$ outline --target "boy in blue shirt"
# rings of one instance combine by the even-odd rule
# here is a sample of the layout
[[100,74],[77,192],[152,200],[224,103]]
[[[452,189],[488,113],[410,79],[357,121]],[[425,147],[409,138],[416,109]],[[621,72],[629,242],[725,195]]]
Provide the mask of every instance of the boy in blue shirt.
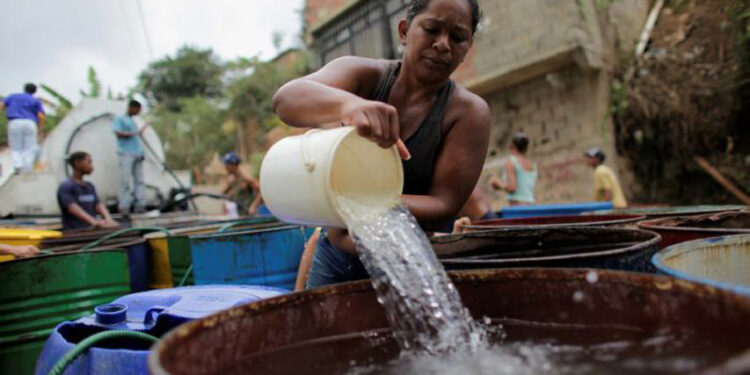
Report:
[[4,99],[1,106],[5,108],[8,122],[8,142],[11,149],[11,153],[14,167],[17,173],[21,171],[29,171],[33,170],[34,161],[37,148],[37,138],[44,124],[45,114],[40,100],[33,96],[37,88],[33,83],[27,83],[24,87],[24,93],[12,94]]
[[139,137],[147,126],[139,130],[137,125],[133,118],[141,112],[141,104],[135,100],[131,100],[128,105],[127,114],[116,117],[113,123],[113,129],[117,138],[119,162],[119,183],[120,183],[118,204],[119,212],[126,216],[130,213],[131,205],[137,214],[144,211],[144,190],[143,171],[144,151]]

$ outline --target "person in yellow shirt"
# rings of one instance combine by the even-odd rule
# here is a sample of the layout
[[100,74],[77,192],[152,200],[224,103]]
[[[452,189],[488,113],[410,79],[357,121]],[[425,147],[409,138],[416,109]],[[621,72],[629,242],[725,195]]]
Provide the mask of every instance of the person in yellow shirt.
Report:
[[598,148],[594,148],[584,153],[588,163],[594,170],[594,192],[596,201],[612,201],[614,208],[623,208],[627,206],[627,202],[621,188],[618,180],[613,170],[609,167],[602,164],[607,156]]

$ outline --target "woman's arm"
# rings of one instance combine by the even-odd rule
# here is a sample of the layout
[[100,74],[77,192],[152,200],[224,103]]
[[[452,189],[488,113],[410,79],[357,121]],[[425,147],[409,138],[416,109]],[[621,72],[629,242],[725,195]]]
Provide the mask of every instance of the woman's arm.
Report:
[[508,180],[507,184],[504,190],[510,193],[514,193],[517,188],[517,177],[513,165],[512,160],[508,159],[505,164],[506,173]]
[[319,70],[307,76],[290,81],[279,89],[273,97],[272,105],[273,109],[283,122],[296,127],[320,127],[330,123],[339,123],[357,128],[358,134],[373,141],[382,147],[387,148],[397,143],[401,157],[408,159],[409,155],[399,137],[398,115],[395,107],[382,102],[367,100],[385,69],[388,62],[357,57],[342,57],[331,62]]
[[366,84],[370,81],[377,82],[384,69],[383,62],[356,57],[342,57],[331,62],[312,74],[291,81],[282,86],[275,94],[272,101],[272,108],[285,123],[297,127],[318,127],[323,124],[342,121],[342,108],[347,102],[364,100],[374,88],[374,84]]

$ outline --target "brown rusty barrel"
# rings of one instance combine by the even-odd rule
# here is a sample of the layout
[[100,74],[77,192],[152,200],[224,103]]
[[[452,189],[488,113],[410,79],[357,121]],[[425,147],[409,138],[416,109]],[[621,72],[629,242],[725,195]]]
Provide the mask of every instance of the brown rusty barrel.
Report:
[[[565,350],[578,349],[581,356],[559,359],[552,365],[571,366],[591,362],[603,369],[599,374],[694,374],[713,369],[715,374],[741,374],[750,369],[750,335],[745,334],[750,320],[750,299],[737,294],[663,276],[599,270],[593,283],[590,270],[552,269],[510,269],[456,272],[452,276],[466,306],[475,318],[502,325],[506,336],[500,340],[500,347],[544,343]],[[379,366],[398,357],[398,350],[390,335],[385,315],[368,280],[321,288],[240,306],[181,326],[167,334],[152,350],[149,360],[151,374],[343,374],[358,365]],[[603,348],[623,347],[627,350],[599,358],[595,353]],[[376,369],[365,373],[380,373]]]
[[549,216],[522,218],[485,220],[475,222],[463,228],[468,231],[479,231],[491,229],[535,229],[552,228],[575,227],[603,226],[610,227],[620,227],[632,225],[646,218],[644,215],[567,215],[563,216]]
[[675,244],[687,241],[712,237],[727,235],[750,233],[750,211],[730,211],[712,214],[689,217],[682,217],[666,218],[647,221],[639,223],[639,227],[643,229],[653,231],[658,233],[663,237],[659,245],[662,249]]
[[449,269],[505,268],[516,267],[561,267],[614,269],[644,272],[655,272],[650,260],[651,256],[658,250],[659,234],[635,229],[589,227],[579,228],[567,228],[515,230],[501,229],[435,237],[431,238],[433,247],[444,266]]

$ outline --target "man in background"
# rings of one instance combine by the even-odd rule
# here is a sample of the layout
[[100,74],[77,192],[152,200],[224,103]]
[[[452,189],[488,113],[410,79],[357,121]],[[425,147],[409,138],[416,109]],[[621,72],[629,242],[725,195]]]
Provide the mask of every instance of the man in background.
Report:
[[600,149],[596,147],[584,153],[588,163],[594,170],[594,192],[596,201],[612,201],[614,208],[623,208],[627,206],[627,202],[625,198],[618,180],[614,172],[610,167],[603,165],[606,156]]
[[113,123],[113,130],[117,138],[119,165],[119,193],[118,204],[119,212],[126,217],[130,214],[131,205],[135,207],[133,212],[140,213],[144,212],[144,188],[143,173],[144,151],[139,137],[148,126],[144,126],[139,130],[137,125],[133,118],[141,112],[141,104],[135,100],[130,100],[126,114],[117,116]]
[[8,122],[8,142],[11,149],[11,153],[14,167],[16,172],[33,170],[37,147],[38,135],[42,133],[45,117],[45,113],[40,100],[33,96],[38,88],[33,83],[27,83],[24,87],[24,92],[10,95],[3,100],[2,105],[5,109]]
[[221,193],[235,200],[232,202],[226,202],[224,206],[224,214],[232,217],[246,215],[254,216],[258,214],[262,206],[262,199],[259,182],[242,171],[239,167],[241,160],[235,153],[229,151],[222,159],[228,175],[226,184]]
[[92,173],[93,167],[90,155],[85,152],[79,151],[69,155],[68,162],[73,170],[72,176],[62,182],[57,191],[57,198],[62,217],[63,230],[93,227],[105,228],[120,226],[111,217],[106,207],[99,199],[94,186],[89,182],[84,180],[84,176]]

